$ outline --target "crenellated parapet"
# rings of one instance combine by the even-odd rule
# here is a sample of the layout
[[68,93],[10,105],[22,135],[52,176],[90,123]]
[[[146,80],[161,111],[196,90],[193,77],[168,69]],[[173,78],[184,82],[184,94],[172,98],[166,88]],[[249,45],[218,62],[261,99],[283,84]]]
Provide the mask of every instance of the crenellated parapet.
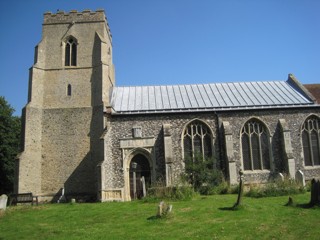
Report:
[[86,10],[79,12],[76,10],[71,10],[70,12],[58,11],[57,13],[53,13],[49,12],[44,13],[44,20],[43,25],[49,25],[65,23],[68,24],[82,23],[99,22],[106,22],[106,27],[109,34],[111,37],[111,33],[110,28],[106,20],[105,10],[101,9],[95,10],[97,11]]

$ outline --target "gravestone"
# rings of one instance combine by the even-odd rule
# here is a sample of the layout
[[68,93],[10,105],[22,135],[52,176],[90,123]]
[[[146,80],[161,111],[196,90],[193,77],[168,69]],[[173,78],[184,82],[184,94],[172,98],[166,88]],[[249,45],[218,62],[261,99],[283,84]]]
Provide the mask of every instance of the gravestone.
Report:
[[296,173],[295,177],[296,181],[304,187],[305,187],[306,183],[305,185],[305,178],[304,173],[300,170],[299,169]]
[[157,216],[160,217],[164,214],[164,210],[165,206],[166,205],[164,201],[161,201],[158,206],[158,209]]
[[58,200],[58,203],[65,203],[66,201],[65,193],[65,189],[63,187],[61,190],[61,195]]
[[4,194],[0,196],[0,210],[1,210],[5,211],[6,209],[8,197],[8,196]]
[[143,197],[146,197],[146,190],[145,177],[143,176],[142,175],[141,180],[143,192]]
[[243,187],[244,189],[243,182],[243,172],[241,169],[239,172],[240,180],[239,185],[239,189],[237,201],[233,207],[235,210],[238,207],[242,205]]
[[284,175],[282,173],[278,173],[276,176],[276,180],[283,182],[284,180]]
[[163,201],[161,201],[158,206],[158,210],[157,215],[159,217],[165,216],[166,215],[172,211],[172,205],[168,205]]

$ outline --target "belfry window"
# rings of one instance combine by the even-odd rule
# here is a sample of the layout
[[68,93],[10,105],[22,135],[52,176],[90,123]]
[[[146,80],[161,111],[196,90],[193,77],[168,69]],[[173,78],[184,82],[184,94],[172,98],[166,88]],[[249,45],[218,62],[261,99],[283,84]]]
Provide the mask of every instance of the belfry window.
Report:
[[243,127],[241,131],[242,156],[244,170],[259,170],[270,169],[270,150],[269,135],[267,129],[263,123],[257,120],[253,119],[248,121]]
[[192,159],[197,155],[201,155],[203,159],[212,157],[212,135],[210,129],[203,123],[197,120],[192,122],[185,128],[183,135],[184,158],[187,159],[187,158]]
[[77,42],[74,38],[70,37],[67,41],[65,47],[65,66],[76,66],[77,64]]
[[307,118],[302,126],[302,143],[303,147],[304,159],[305,166],[311,166],[320,165],[320,120],[319,118],[315,116],[310,116],[312,117]]

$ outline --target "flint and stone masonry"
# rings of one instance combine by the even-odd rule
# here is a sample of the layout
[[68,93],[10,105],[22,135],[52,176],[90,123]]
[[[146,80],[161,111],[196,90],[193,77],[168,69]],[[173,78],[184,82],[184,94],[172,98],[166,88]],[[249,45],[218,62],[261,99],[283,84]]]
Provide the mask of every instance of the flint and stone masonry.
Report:
[[[298,171],[303,173],[306,181],[320,176],[320,163],[314,158],[312,166],[306,166],[302,135],[302,126],[310,116],[320,121],[320,108],[311,94],[290,73],[287,82],[270,82],[265,84],[274,89],[275,94],[268,93],[257,85],[244,84],[236,89],[230,85],[205,85],[161,86],[159,92],[154,91],[154,87],[127,88],[116,88],[112,56],[112,35],[103,10],[92,11],[86,10],[82,12],[73,11],[69,12],[45,13],[41,40],[35,49],[35,61],[30,70],[28,103],[23,110],[24,127],[23,136],[23,150],[17,159],[15,191],[20,193],[31,192],[39,197],[40,201],[57,201],[63,192],[68,199],[74,198],[86,201],[130,201],[133,197],[133,187],[140,183],[139,177],[144,177],[148,186],[160,181],[167,186],[181,183],[180,178],[185,169],[186,137],[192,137],[190,150],[194,154],[196,146],[196,138],[202,137],[199,149],[205,149],[216,158],[216,167],[222,171],[226,179],[231,185],[239,182],[239,170],[244,170],[244,183],[264,183],[276,177],[281,173],[294,179]],[[256,150],[261,152],[263,144],[268,147],[267,152],[269,164],[268,168],[248,170],[244,168],[243,128],[248,121],[259,122],[267,135],[265,142],[259,141],[260,147],[251,147],[249,156]],[[136,184],[133,183],[133,171],[138,179]],[[267,104],[261,104],[261,100],[271,98]],[[241,87],[244,94],[236,94]],[[312,143],[319,148],[319,141]],[[280,98],[285,99],[280,103],[276,103]],[[237,106],[236,102],[247,104]],[[319,125],[316,134],[320,136]]]

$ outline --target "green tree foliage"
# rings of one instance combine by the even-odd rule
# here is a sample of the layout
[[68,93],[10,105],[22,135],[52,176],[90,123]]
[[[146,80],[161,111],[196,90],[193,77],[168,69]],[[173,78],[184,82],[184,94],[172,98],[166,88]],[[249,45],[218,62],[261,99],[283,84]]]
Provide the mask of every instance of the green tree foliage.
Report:
[[21,117],[13,116],[14,109],[8,104],[4,97],[0,96],[0,194],[5,193],[9,193],[13,191],[14,174],[15,160],[16,155],[19,153],[20,149],[21,119],[19,118]]
[[203,158],[201,154],[195,154],[194,158],[187,158],[185,161],[185,174],[183,175],[183,179],[188,181],[193,187],[196,192],[203,194],[207,194],[207,191],[210,191],[210,189],[217,186],[223,182],[224,178],[222,172],[216,166],[216,159],[213,157],[207,158]]

